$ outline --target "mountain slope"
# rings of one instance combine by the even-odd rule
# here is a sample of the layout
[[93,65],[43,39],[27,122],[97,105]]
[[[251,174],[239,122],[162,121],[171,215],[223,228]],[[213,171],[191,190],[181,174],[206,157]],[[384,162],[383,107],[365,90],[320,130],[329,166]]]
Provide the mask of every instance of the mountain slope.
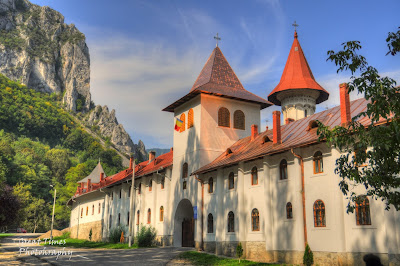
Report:
[[[85,125],[89,127],[98,126],[98,136],[110,141],[113,146],[126,157],[132,154],[141,161],[147,157],[143,142],[134,143],[129,135],[115,117],[115,111],[109,112],[107,107],[99,107],[94,108],[94,104],[91,100],[90,85],[90,61],[89,50],[85,41],[85,36],[73,24],[67,25],[62,14],[48,7],[41,7],[31,3],[27,0],[0,0],[0,72],[10,78],[38,91],[49,93],[56,93],[61,95],[64,108],[73,114],[78,113],[78,119],[86,121]],[[98,108],[102,109],[98,116],[92,116],[98,113]]]

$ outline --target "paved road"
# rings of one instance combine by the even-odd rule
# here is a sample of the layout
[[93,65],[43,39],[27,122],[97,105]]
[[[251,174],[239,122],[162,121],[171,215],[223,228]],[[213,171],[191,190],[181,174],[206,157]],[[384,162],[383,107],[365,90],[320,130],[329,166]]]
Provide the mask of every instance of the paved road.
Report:
[[[53,247],[38,246],[37,244],[25,243],[22,239],[26,239],[29,237],[38,237],[25,234],[3,239],[1,248],[9,252],[16,252],[18,258],[23,257],[23,261],[28,259],[31,261],[25,252],[20,248],[25,248],[29,251],[37,250],[36,256],[37,264],[32,265],[83,265],[87,266],[92,265],[165,265],[176,256],[183,251],[192,250],[191,248],[177,248],[173,247],[155,248],[146,248],[127,250],[97,249],[78,249],[66,247],[65,249]],[[58,257],[52,254],[48,255],[40,255],[38,252],[43,251],[44,247],[48,252],[54,250],[61,252],[65,252]]]

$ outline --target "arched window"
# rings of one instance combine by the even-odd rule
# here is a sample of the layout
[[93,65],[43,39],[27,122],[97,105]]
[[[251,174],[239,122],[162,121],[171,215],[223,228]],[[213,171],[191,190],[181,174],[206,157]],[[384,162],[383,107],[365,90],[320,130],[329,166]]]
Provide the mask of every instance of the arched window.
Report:
[[280,180],[283,180],[288,179],[287,168],[287,162],[284,158],[282,161],[281,159],[280,166]]
[[149,208],[148,210],[147,223],[150,224],[151,222],[151,209]]
[[149,184],[149,190],[151,193],[152,189],[152,179],[150,179]]
[[218,126],[226,127],[230,127],[230,113],[228,109],[224,107],[221,107],[218,111]]
[[314,226],[317,227],[326,227],[325,214],[325,206],[322,200],[319,200],[315,201],[313,209],[314,211]]
[[83,215],[83,208],[81,208],[81,219]]
[[98,206],[98,212],[100,215],[101,209],[101,203],[99,203]]
[[245,117],[244,113],[240,110],[236,110],[234,113],[234,128],[237,129],[245,129]]
[[230,189],[234,189],[234,174],[235,173],[231,172],[228,177],[228,188]]
[[140,212],[138,209],[137,214],[137,220],[136,224],[139,225],[140,219]]
[[369,201],[367,197],[365,196],[357,198],[356,201],[356,221],[357,225],[371,225],[370,208]]
[[187,188],[187,182],[185,181],[184,180],[182,186],[184,190]]
[[120,212],[118,215],[118,226],[120,226]]
[[313,158],[314,170],[314,174],[321,173],[323,173],[323,159],[321,151],[317,151],[314,155]]
[[308,113],[307,114],[307,109],[305,109],[304,112],[305,117],[307,117]]
[[286,205],[286,209],[287,219],[292,219],[293,217],[292,206],[291,202],[288,202]]
[[127,226],[129,226],[130,212],[127,212]]
[[188,176],[188,164],[185,162],[182,167],[182,178],[187,178]]
[[181,132],[185,131],[186,124],[185,123],[185,115],[183,112],[180,117],[181,122],[182,120],[182,125],[180,129],[180,133]]
[[86,212],[86,216],[88,216],[88,207],[87,205]]
[[188,114],[188,129],[192,127],[193,127],[193,122],[194,118],[193,109],[191,109],[193,108],[189,109]]
[[234,214],[231,210],[228,214],[228,232],[234,232]]
[[213,215],[211,213],[208,215],[207,224],[207,233],[213,233]]
[[138,188],[138,193],[140,196],[141,192],[141,183],[139,183]]
[[92,208],[92,215],[94,215],[94,212],[95,208],[93,203]]
[[255,208],[254,208],[251,213],[251,219],[252,227],[252,231],[260,231],[259,218],[259,213],[257,209]]
[[164,209],[162,205],[160,208],[160,221],[162,222],[164,219]]
[[258,174],[257,167],[253,167],[251,171],[251,184],[253,185],[257,185],[258,183]]
[[210,177],[208,183],[208,191],[209,193],[213,193],[213,179],[214,178]]
[[122,196],[122,189],[120,189],[119,193],[119,197],[121,200]]
[[165,183],[165,177],[162,177],[161,180],[161,189],[164,189]]

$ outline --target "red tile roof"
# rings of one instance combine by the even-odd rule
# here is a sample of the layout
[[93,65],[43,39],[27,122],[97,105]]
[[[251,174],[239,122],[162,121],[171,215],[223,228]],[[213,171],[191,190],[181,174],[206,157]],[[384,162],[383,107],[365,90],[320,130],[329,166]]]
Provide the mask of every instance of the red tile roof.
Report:
[[[135,166],[135,179],[144,176],[148,175],[157,171],[160,171],[172,165],[173,157],[173,152],[172,150],[169,152],[161,155],[157,157],[150,163],[147,161],[141,163]],[[129,168],[106,178],[104,180],[97,183],[92,183],[89,189],[87,187],[83,189],[79,186],[73,198],[79,197],[83,194],[97,190],[101,188],[109,187],[120,183],[124,181],[132,179],[132,169]]]
[[320,94],[316,101],[317,104],[322,102],[328,99],[329,93],[316,82],[304,54],[297,37],[297,32],[295,32],[294,40],[283,72],[279,83],[272,92],[268,95],[268,100],[273,103],[280,106],[281,104],[280,100],[277,97],[278,94],[283,91],[299,89],[307,89],[316,90],[320,92]]
[[[250,136],[239,140],[229,148],[233,152],[230,154],[223,153],[211,163],[203,166],[192,174],[199,174],[209,172],[217,169],[218,168],[236,164],[242,161],[246,161],[263,157],[264,156],[283,152],[295,148],[312,144],[318,143],[317,129],[309,129],[310,122],[317,120],[332,128],[341,124],[341,119],[340,106],[335,107],[299,120],[290,123],[282,126],[281,127],[282,144],[275,144],[271,141],[263,143],[264,138],[267,137],[271,140],[273,139],[273,130],[269,130],[262,132],[252,142]],[[361,112],[366,110],[368,102],[363,98],[351,102],[351,117],[355,116]],[[368,117],[363,117],[358,120],[362,125],[369,125],[371,122]]]
[[211,54],[203,68],[189,93],[162,110],[165,111],[173,112],[175,108],[199,94],[202,93],[208,94],[255,103],[260,104],[260,110],[273,104],[266,100],[246,90],[241,83],[231,67],[222,53],[219,47],[216,47]]

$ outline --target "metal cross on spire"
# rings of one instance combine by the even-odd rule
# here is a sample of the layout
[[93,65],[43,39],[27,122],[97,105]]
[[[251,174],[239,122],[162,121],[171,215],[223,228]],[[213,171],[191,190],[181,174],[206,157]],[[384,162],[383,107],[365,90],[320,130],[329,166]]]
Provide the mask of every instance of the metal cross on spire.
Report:
[[216,40],[216,47],[218,47],[218,41],[222,39],[218,36],[218,32],[215,37],[214,35],[214,39]]
[[294,23],[292,25],[295,29],[296,32],[297,29],[296,28],[299,26],[296,22],[295,20]]

